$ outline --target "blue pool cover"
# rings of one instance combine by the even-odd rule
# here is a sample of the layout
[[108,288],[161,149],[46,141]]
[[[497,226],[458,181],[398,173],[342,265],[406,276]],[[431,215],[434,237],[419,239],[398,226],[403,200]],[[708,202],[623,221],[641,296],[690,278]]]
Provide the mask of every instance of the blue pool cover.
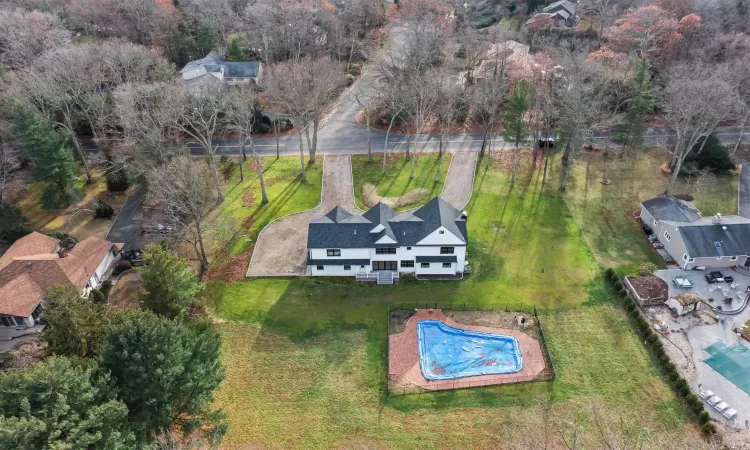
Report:
[[447,380],[482,375],[516,373],[523,369],[523,361],[517,338],[484,332],[459,329],[434,320],[425,320],[417,323],[417,337],[421,372],[426,380]]

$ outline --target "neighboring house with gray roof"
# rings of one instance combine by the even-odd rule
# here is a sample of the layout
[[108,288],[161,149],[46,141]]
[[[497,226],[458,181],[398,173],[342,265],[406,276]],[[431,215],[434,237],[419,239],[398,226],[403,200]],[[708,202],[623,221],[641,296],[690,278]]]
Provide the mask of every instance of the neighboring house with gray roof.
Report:
[[727,216],[717,215],[710,217],[702,217],[700,211],[691,203],[665,196],[661,196],[642,203],[641,220],[652,228],[655,235],[664,246],[664,248],[683,269],[689,269],[699,266],[722,268],[736,266],[750,268],[750,219],[735,215]]
[[180,72],[181,76],[179,82],[184,85],[190,87],[194,85],[204,85],[208,83],[220,82],[230,84],[253,83],[258,84],[262,77],[263,70],[262,63],[258,61],[228,61],[212,50],[207,56],[201,59],[189,62]]
[[313,217],[309,223],[308,242],[308,263],[314,276],[361,276],[384,271],[425,275],[455,276],[463,273],[466,265],[466,247],[468,242],[466,224],[466,215],[441,198],[437,197],[416,210],[399,213],[383,203],[378,203],[362,215],[354,215],[337,206],[323,216]]
[[559,0],[543,8],[541,12],[534,14],[525,24],[527,28],[534,29],[550,27],[574,27],[580,19],[577,13],[578,4],[566,0]]

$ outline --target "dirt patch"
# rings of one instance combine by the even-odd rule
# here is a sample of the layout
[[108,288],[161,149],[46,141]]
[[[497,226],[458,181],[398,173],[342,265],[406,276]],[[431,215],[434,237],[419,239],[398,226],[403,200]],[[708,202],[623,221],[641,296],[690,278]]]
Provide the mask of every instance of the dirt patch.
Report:
[[429,193],[428,189],[420,188],[416,188],[399,197],[382,197],[377,194],[377,187],[369,183],[365,183],[361,190],[364,203],[370,208],[380,202],[381,202],[393,208],[396,208],[416,203],[425,198]]
[[12,359],[8,365],[8,367],[15,369],[22,369],[42,360],[45,355],[47,344],[41,340],[33,342],[22,344],[9,352],[12,357]]
[[245,280],[245,275],[248,265],[251,251],[243,255],[230,257],[224,261],[220,262],[209,269],[204,278],[206,280],[223,280],[231,283]]
[[[513,149],[504,149],[506,150],[494,151],[489,152],[492,162],[493,167],[506,169],[508,170],[512,170],[514,157],[514,153]],[[533,162],[533,150],[529,148],[519,149],[519,160],[518,167],[521,168],[530,166]]]
[[108,305],[110,309],[116,310],[129,307],[136,307],[140,306],[139,298],[142,292],[142,285],[139,273],[133,269],[123,273],[114,285],[108,299]]
[[248,190],[243,194],[242,199],[242,206],[249,209],[254,207],[255,205],[255,196],[253,191],[252,190]]

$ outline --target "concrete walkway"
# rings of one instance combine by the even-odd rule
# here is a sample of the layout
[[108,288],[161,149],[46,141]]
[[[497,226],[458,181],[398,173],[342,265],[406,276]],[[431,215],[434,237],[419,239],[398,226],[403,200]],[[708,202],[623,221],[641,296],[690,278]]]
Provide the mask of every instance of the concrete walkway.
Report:
[[453,153],[451,164],[447,172],[445,183],[441,197],[458,209],[462,209],[468,204],[473,192],[474,178],[479,152],[475,151],[459,151]]
[[351,155],[344,156],[326,156],[324,159],[321,203],[313,209],[288,215],[276,220],[268,225],[259,233],[246,276],[250,277],[303,276],[307,271],[306,263],[308,224],[313,216],[324,214],[338,204],[352,213],[358,212],[354,202],[353,185],[351,167]]
[[743,217],[750,218],[750,163],[744,160],[741,162],[743,168],[740,173],[739,180],[738,205],[738,215]]

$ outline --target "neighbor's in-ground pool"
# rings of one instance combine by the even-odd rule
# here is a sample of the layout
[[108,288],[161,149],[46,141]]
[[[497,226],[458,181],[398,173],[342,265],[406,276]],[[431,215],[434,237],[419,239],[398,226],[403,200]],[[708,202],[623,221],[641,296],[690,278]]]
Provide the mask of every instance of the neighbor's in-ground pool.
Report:
[[452,327],[440,321],[424,320],[417,323],[417,333],[421,372],[426,380],[448,380],[481,375],[516,373],[523,369],[523,361],[518,341],[515,337],[477,331],[464,330]]

